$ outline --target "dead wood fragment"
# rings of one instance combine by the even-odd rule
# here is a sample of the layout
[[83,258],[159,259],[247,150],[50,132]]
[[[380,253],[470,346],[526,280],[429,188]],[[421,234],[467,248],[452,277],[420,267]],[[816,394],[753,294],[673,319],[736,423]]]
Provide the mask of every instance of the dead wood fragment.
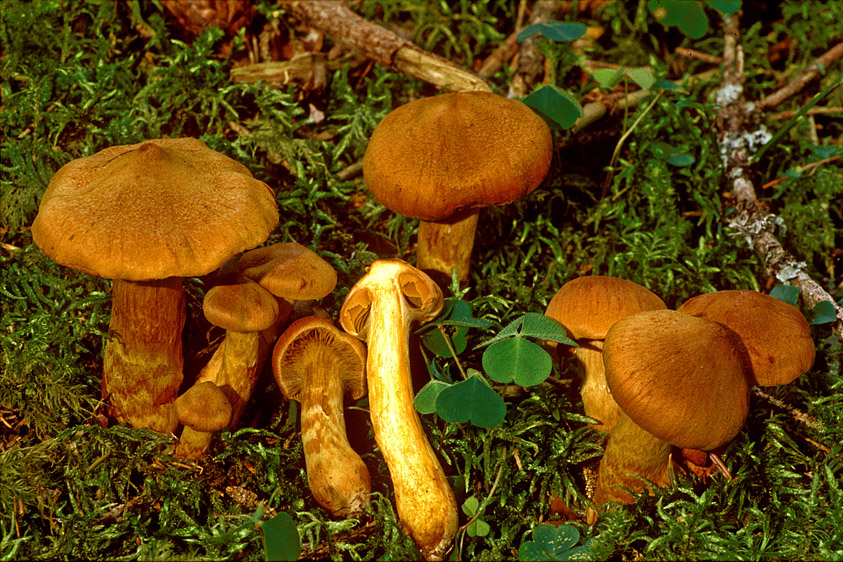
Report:
[[[530,90],[543,69],[543,59],[539,47],[539,37],[534,36],[520,43],[517,69],[509,86],[508,98],[520,98],[525,96]],[[551,20],[555,17],[557,5],[556,0],[539,0],[535,4],[528,24],[533,25]]]
[[759,114],[758,108],[750,105],[744,97],[744,56],[739,40],[738,20],[736,16],[730,16],[725,19],[724,34],[724,54],[723,83],[716,96],[717,100],[723,107],[717,117],[716,126],[721,144],[721,155],[736,203],[736,213],[728,219],[728,225],[763,257],[768,274],[776,277],[780,282],[794,286],[800,289],[804,304],[810,308],[823,301],[829,301],[834,305],[837,319],[833,326],[834,333],[840,337],[843,332],[843,311],[825,289],[810,277],[805,271],[806,265],[798,261],[782,247],[775,234],[782,220],[770,213],[759,203],[754,186],[750,178],[750,161],[755,150],[771,137],[763,127],[756,124]]
[[491,91],[489,85],[478,76],[453,64],[449,61],[422,50],[389,30],[368,21],[354,13],[342,1],[295,1],[289,4],[289,11],[308,24],[324,32],[336,42],[362,54],[382,65],[432,84],[438,88],[450,91],[465,91],[474,90]]
[[821,56],[811,63],[807,70],[799,74],[796,78],[780,89],[761,100],[757,105],[762,109],[768,109],[777,105],[786,99],[802,90],[807,84],[823,75],[833,63],[843,58],[843,42],[837,44]]

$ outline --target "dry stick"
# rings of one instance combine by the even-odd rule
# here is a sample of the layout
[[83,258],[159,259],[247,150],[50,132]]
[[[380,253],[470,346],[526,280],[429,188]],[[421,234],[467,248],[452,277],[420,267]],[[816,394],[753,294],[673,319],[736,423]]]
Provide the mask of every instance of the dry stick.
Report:
[[[815,108],[817,107],[809,109],[806,113],[808,115],[815,115],[836,114],[843,113],[843,107],[823,107]],[[798,113],[798,110],[788,110],[767,116],[767,119],[772,120],[790,119]]]
[[729,15],[725,20],[724,37],[724,72],[723,85],[718,93],[725,103],[717,118],[716,125],[722,145],[721,150],[725,164],[725,176],[729,179],[737,204],[737,213],[729,219],[728,225],[746,240],[763,257],[768,274],[774,275],[782,282],[799,288],[805,304],[811,308],[821,301],[830,301],[835,308],[837,320],[833,325],[833,331],[839,338],[843,332],[843,311],[829,294],[804,271],[806,265],[798,261],[781,246],[774,233],[779,221],[776,216],[766,212],[758,202],[755,189],[750,179],[749,166],[752,155],[747,146],[752,127],[749,120],[757,115],[757,109],[751,109],[743,96],[743,52],[738,40],[739,34],[737,18]]
[[792,81],[777,91],[758,102],[758,107],[762,109],[768,109],[777,105],[789,97],[795,94],[804,88],[807,84],[816,79],[826,72],[829,66],[839,59],[843,58],[843,42],[837,44],[812,63],[807,70],[801,73]]
[[[512,98],[520,98],[526,95],[543,69],[543,59],[539,47],[539,38],[535,36],[520,43],[519,52],[518,67],[509,86],[507,97]],[[530,25],[541,23],[551,20],[555,16],[557,5],[556,0],[540,0],[535,3],[533,11],[529,21]]]
[[341,1],[294,1],[289,4],[289,11],[309,25],[322,31],[333,40],[358,52],[384,66],[430,83],[441,89],[450,91],[491,90],[488,84],[476,75],[455,65],[447,60],[424,51],[390,31],[366,20],[353,12]]

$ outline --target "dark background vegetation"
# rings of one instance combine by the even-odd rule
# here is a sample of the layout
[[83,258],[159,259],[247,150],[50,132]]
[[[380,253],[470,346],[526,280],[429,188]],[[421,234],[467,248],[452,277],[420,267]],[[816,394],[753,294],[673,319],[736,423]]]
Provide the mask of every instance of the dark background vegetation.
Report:
[[[282,219],[268,242],[297,241],[319,252],[340,272],[337,290],[320,304],[335,315],[350,287],[375,257],[413,258],[417,221],[392,215],[369,196],[361,177],[340,174],[361,159],[373,127],[396,105],[435,92],[430,86],[363,61],[329,71],[323,83],[299,82],[280,88],[231,82],[230,70],[249,61],[250,41],[273,28],[266,50],[279,59],[332,46],[307,44],[307,29],[270,0],[256,1],[254,19],[241,30],[210,28],[194,35],[158,2],[95,0],[3,0],[0,10],[0,270],[0,559],[262,559],[259,520],[272,511],[289,511],[299,528],[306,558],[401,559],[417,555],[394,516],[388,471],[374,447],[365,412],[349,410],[352,440],[373,473],[374,504],[364,520],[334,521],[308,495],[295,407],[280,396],[269,371],[250,408],[250,428],[220,435],[208,458],[195,465],[171,457],[173,438],[109,423],[99,399],[103,344],[110,314],[110,282],[59,266],[34,246],[28,229],[50,178],[62,164],[108,147],[160,137],[193,136],[242,163],[275,190]],[[503,425],[486,431],[423,417],[461,502],[470,495],[489,500],[482,518],[492,527],[487,537],[461,536],[455,551],[463,560],[513,559],[535,525],[543,521],[567,521],[589,539],[596,559],[842,559],[843,555],[841,345],[828,326],[812,327],[818,353],[814,369],[793,383],[770,391],[779,401],[816,419],[812,426],[799,422],[791,412],[754,397],[745,429],[722,454],[733,480],[677,473],[677,485],[603,517],[592,527],[583,522],[587,477],[602,453],[601,443],[585,425],[572,369],[558,370],[553,381],[509,400]],[[742,238],[732,236],[721,220],[731,207],[712,125],[717,72],[686,90],[662,96],[625,143],[606,195],[601,190],[617,140],[644,107],[608,116],[575,135],[557,130],[555,163],[543,185],[525,200],[482,213],[467,296],[476,316],[494,322],[495,329],[472,332],[463,364],[480,369],[480,352],[470,350],[523,312],[541,312],[560,285],[582,274],[614,275],[645,285],[674,307],[700,292],[735,288],[768,291],[778,283]],[[717,12],[708,11],[712,29],[698,41],[661,26],[637,2],[605,2],[565,17],[604,29],[602,36],[576,52],[570,44],[544,42],[542,49],[559,84],[581,99],[596,87],[581,66],[584,59],[651,68],[658,77],[677,80],[718,66],[673,53],[680,45],[719,57],[723,45]],[[778,88],[843,37],[843,4],[795,1],[744,1],[741,23],[749,99],[759,99]],[[514,30],[518,2],[499,0],[361,0],[353,10],[465,68],[474,68]],[[784,223],[780,240],[836,299],[840,299],[839,243],[843,226],[841,167],[837,160],[758,193]],[[804,119],[766,153],[754,169],[758,186],[820,159],[817,146],[840,155],[841,120],[834,114]],[[206,282],[190,278],[185,352],[187,381],[206,360],[221,335],[209,329],[200,310]],[[777,110],[796,109],[841,73],[839,65]],[[683,149],[695,157],[690,166],[675,166],[655,155],[664,146]],[[490,80],[503,93],[514,70],[507,65]],[[822,105],[843,106],[839,88]],[[764,124],[774,132],[784,121],[769,118]],[[682,98],[700,103],[700,108],[680,107]],[[553,494],[567,506],[550,508]]]

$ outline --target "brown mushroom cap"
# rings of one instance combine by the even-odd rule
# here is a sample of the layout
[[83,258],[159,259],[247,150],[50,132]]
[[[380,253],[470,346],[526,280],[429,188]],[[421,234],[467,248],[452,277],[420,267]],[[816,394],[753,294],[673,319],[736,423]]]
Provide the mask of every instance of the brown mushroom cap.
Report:
[[244,278],[241,283],[215,286],[206,293],[203,303],[203,309],[206,319],[214,325],[235,332],[258,332],[272,326],[279,314],[279,307],[276,298],[256,283]]
[[38,214],[32,226],[33,239],[42,250],[60,264],[106,278],[134,281],[203,275],[211,272],[233,255],[263,242],[277,223],[278,215],[273,192],[266,184],[253,178],[247,168],[235,161],[206,147],[200,140],[190,138],[152,140],[133,145],[116,146],[66,164],[54,175],[42,199]]
[[313,251],[297,243],[278,243],[246,252],[238,261],[238,270],[246,277],[256,282],[277,297],[298,300],[312,300],[325,297],[334,290],[337,280],[336,272],[332,266]]
[[633,314],[617,321],[606,335],[603,353],[607,381],[614,398],[631,420],[655,436],[679,447],[710,450],[727,443],[738,433],[748,413],[749,397],[748,373],[749,360],[738,336],[722,324],[670,310],[658,310]]
[[565,283],[552,298],[544,314],[562,324],[574,339],[602,340],[613,324],[620,319],[633,313],[667,308],[662,299],[648,289],[634,282],[615,277],[594,275],[577,278]]
[[299,319],[292,323],[279,338],[273,352],[273,370],[277,382],[282,392],[288,399],[300,401],[300,394],[307,377],[306,366],[301,360],[304,355],[316,347],[321,347],[323,353],[328,350],[338,367],[336,371],[342,380],[340,386],[356,400],[366,395],[366,365],[367,351],[364,345],[356,338],[338,329],[329,319],[313,316]]
[[812,368],[815,357],[815,346],[811,337],[809,324],[799,309],[774,297],[756,291],[742,290],[729,290],[709,293],[694,297],[685,302],[678,310],[688,314],[724,324],[740,336],[749,354],[755,382],[763,386],[787,384]]
[[364,157],[363,169],[365,182],[378,201],[394,212],[428,221],[442,220],[462,209],[507,204],[529,194],[539,185],[549,170],[552,157],[552,137],[546,122],[523,103],[487,92],[472,91],[439,95],[410,102],[390,112],[375,128]]
[[180,423],[197,431],[206,432],[214,432],[223,429],[229,424],[232,414],[232,406],[221,389],[214,382],[206,381],[193,386],[175,400],[176,411]]

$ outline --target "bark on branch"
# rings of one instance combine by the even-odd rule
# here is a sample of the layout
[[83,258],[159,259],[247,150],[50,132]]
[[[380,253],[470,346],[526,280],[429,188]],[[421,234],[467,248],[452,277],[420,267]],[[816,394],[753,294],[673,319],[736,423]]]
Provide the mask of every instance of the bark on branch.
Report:
[[757,199],[755,187],[750,179],[750,160],[755,150],[769,138],[769,134],[757,124],[760,111],[748,104],[743,94],[744,68],[744,55],[740,44],[738,20],[734,15],[726,19],[724,31],[724,58],[723,83],[717,94],[717,102],[724,106],[717,118],[717,125],[725,171],[737,203],[737,213],[729,219],[728,225],[745,238],[748,244],[762,255],[767,272],[782,282],[799,288],[805,305],[812,307],[821,301],[830,301],[835,307],[837,320],[832,327],[839,338],[843,332],[843,312],[826,290],[810,277],[805,271],[806,265],[798,261],[782,247],[776,236],[781,221],[773,214],[767,212]]
[[333,40],[358,52],[384,66],[430,83],[438,88],[450,91],[461,91],[476,90],[491,91],[489,85],[478,76],[453,64],[447,60],[427,52],[382,27],[367,21],[350,10],[344,2],[335,0],[306,0],[292,2],[287,6],[290,12],[308,24],[322,31]]

